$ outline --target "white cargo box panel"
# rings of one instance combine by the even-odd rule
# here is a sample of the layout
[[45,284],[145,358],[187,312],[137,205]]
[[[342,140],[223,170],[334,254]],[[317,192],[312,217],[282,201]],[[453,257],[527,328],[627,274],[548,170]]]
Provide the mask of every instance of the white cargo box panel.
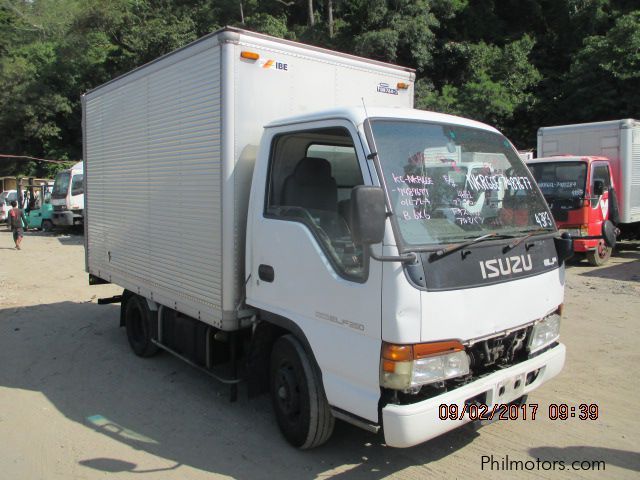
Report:
[[[412,107],[414,74],[412,70],[227,27],[87,93],[83,98],[83,120],[85,179],[85,233],[87,272],[224,330],[238,328],[238,308],[244,284],[244,246],[248,199],[253,166],[264,125],[276,119],[337,106],[361,105],[363,97],[368,106]],[[242,51],[259,55],[259,59],[242,58]],[[409,88],[398,88],[402,82]]]
[[546,157],[567,154],[577,155],[604,156],[612,160],[613,177],[616,184],[616,192],[618,197],[621,223],[632,223],[640,221],[640,121],[632,119],[622,119],[613,121],[546,127],[538,128],[538,157]]

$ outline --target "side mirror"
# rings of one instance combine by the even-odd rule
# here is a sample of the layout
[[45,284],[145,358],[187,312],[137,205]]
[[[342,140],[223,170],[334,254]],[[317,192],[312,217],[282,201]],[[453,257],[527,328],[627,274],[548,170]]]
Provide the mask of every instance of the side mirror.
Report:
[[596,180],[594,181],[593,194],[595,196],[599,196],[603,195],[604,191],[604,182],[601,180]]
[[573,239],[569,234],[565,232],[559,237],[554,238],[554,241],[558,257],[558,263],[561,265],[567,260],[571,258],[574,254],[574,250]]
[[352,234],[354,241],[359,244],[368,245],[382,242],[384,235],[386,216],[385,200],[382,188],[371,186],[356,186],[351,193],[351,202]]
[[611,248],[615,247],[617,239],[618,230],[613,223],[609,220],[605,220],[602,225],[602,237],[606,245]]

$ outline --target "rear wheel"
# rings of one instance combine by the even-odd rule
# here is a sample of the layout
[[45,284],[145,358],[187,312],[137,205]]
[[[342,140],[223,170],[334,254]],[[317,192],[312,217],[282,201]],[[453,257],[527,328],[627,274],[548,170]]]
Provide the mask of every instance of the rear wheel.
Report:
[[270,392],[277,421],[281,431],[289,443],[301,449],[309,449],[321,445],[327,441],[332,434],[335,421],[330,409],[319,375],[311,364],[308,357],[299,341],[291,335],[284,335],[275,342],[271,355],[270,372]]
[[132,295],[126,301],[124,307],[124,317],[127,335],[129,343],[135,354],[142,357],[149,357],[158,353],[159,349],[152,341],[155,337],[155,333],[157,329],[157,322],[155,313],[150,310],[146,300],[140,296]]
[[603,241],[601,241],[595,250],[587,252],[586,256],[588,261],[590,265],[595,266],[599,266],[603,265],[608,262],[612,252],[612,248],[605,245]]

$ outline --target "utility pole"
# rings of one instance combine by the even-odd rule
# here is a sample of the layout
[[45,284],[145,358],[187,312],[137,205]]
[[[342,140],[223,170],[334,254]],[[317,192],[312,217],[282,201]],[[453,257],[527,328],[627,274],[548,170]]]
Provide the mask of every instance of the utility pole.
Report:
[[22,188],[22,178],[17,176],[16,181],[16,188],[17,196],[18,208],[22,210],[23,209]]

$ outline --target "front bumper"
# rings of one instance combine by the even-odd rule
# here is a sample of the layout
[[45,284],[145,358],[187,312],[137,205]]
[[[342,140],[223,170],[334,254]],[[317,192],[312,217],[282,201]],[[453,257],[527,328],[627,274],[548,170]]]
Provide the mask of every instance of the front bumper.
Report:
[[83,225],[83,216],[76,214],[71,211],[55,212],[55,210],[52,214],[52,222],[57,226],[66,226]]
[[583,240],[578,238],[574,240],[574,252],[584,252],[591,251],[597,249],[599,244],[599,240]]
[[[441,420],[439,416],[439,405],[444,404],[449,405],[456,404],[461,411],[466,401],[486,393],[486,403],[490,409],[495,404],[509,403],[535,389],[558,374],[562,369],[565,361],[566,349],[562,343],[536,357],[503,370],[498,371],[450,392],[411,405],[387,405],[382,410],[382,418],[386,445],[402,448],[413,446],[426,441],[469,422],[468,418],[460,420]],[[523,380],[533,371],[540,370],[536,378],[527,386]],[[504,389],[504,393],[499,395],[500,389]],[[514,386],[519,380],[519,387]]]
[[560,228],[558,233],[567,233],[573,237],[574,249],[575,252],[585,252],[589,251],[594,250],[598,247],[600,241],[597,239],[582,239],[581,236],[582,234],[580,228]]

